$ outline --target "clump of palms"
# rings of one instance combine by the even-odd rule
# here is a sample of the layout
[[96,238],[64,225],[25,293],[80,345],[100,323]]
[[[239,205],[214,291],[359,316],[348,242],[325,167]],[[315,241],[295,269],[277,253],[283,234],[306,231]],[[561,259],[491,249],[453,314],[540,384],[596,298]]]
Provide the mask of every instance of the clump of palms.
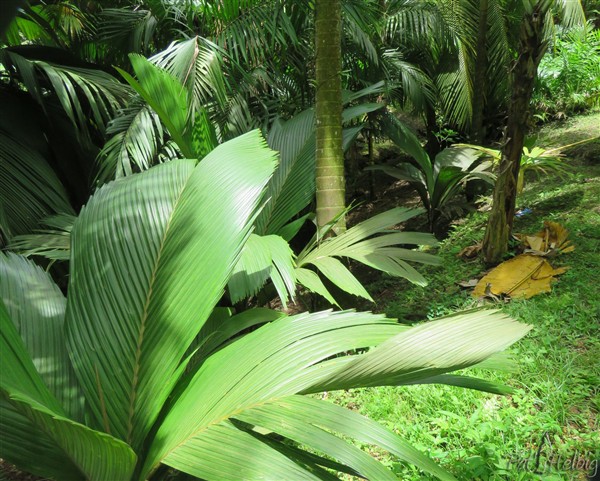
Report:
[[1,457],[34,474],[60,480],[137,480],[186,479],[187,474],[201,479],[335,479],[332,470],[375,480],[396,479],[392,472],[342,437],[376,445],[442,479],[453,480],[452,476],[390,431],[355,413],[303,394],[355,387],[439,382],[504,393],[503,386],[447,372],[479,363],[523,336],[530,328],[494,311],[471,312],[408,328],[380,315],[343,311],[288,316],[266,309],[253,309],[235,315],[230,308],[216,306],[247,241],[264,199],[265,188],[276,166],[276,154],[267,148],[258,131],[250,133],[217,147],[201,161],[179,159],[106,184],[95,193],[76,220],[72,230],[68,297],[64,296],[46,272],[18,254],[0,254],[0,353],[3,368],[0,377]]

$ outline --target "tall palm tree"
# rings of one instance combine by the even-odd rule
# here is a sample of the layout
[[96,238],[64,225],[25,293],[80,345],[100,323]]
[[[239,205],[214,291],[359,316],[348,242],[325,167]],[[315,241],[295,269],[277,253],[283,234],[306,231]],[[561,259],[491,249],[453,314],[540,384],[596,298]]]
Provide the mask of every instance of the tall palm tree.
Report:
[[492,210],[489,217],[483,244],[483,255],[486,263],[493,264],[499,263],[508,249],[508,242],[512,229],[516,203],[517,184],[523,147],[529,116],[529,108],[538,66],[547,48],[553,20],[553,10],[560,10],[566,27],[584,21],[584,15],[580,1],[560,0],[530,0],[523,2],[524,8],[520,25],[517,58],[511,71],[511,97],[501,156],[499,173],[494,190]]
[[[316,0],[315,7],[316,90],[316,210],[318,227],[322,227],[336,218],[345,209],[345,185],[342,143],[341,40],[341,0]],[[346,228],[343,217],[338,220],[336,227],[337,231],[342,231]]]
[[486,102],[489,106],[487,110],[493,110],[491,106],[499,103],[503,109],[505,102],[505,87],[503,70],[507,69],[509,52],[505,22],[502,6],[498,0],[487,0],[487,3],[474,0],[465,0],[458,2],[451,0],[393,0],[385,3],[385,35],[387,44],[400,50],[408,61],[416,65],[429,76],[434,87],[434,94],[425,97],[428,101],[421,110],[425,119],[428,132],[428,144],[436,143],[432,134],[437,128],[436,114],[440,113],[444,121],[465,134],[482,131],[481,126],[484,122]]

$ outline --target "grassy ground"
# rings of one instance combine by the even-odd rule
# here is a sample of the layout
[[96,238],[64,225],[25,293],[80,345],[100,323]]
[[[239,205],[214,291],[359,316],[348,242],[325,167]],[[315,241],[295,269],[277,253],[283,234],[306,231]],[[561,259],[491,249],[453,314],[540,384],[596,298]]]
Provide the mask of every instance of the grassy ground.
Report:
[[[384,424],[433,457],[462,480],[558,480],[585,479],[586,468],[594,468],[593,461],[600,458],[600,144],[586,146],[584,160],[568,160],[573,166],[575,175],[569,180],[547,177],[529,183],[518,201],[519,207],[529,207],[532,212],[516,221],[516,232],[536,233],[547,219],[559,222],[569,228],[576,250],[553,260],[553,266],[567,265],[571,267],[553,287],[553,291],[525,301],[513,301],[500,307],[516,318],[534,326],[533,332],[510,350],[520,369],[513,373],[475,373],[513,386],[514,394],[504,397],[444,386],[391,387],[328,393],[328,399],[356,410]],[[379,300],[374,310],[407,322],[434,317],[472,306],[478,302],[456,284],[481,274],[483,267],[479,261],[465,262],[456,256],[461,249],[482,239],[487,214],[475,213],[454,228],[439,250],[444,266],[425,270],[431,285],[422,290],[401,280],[383,277],[371,285],[370,290]],[[582,128],[577,128],[577,122],[542,130],[539,145],[563,145],[580,139],[583,128],[600,135],[600,114],[580,119]],[[374,453],[406,480],[432,479],[390,458],[384,453]]]

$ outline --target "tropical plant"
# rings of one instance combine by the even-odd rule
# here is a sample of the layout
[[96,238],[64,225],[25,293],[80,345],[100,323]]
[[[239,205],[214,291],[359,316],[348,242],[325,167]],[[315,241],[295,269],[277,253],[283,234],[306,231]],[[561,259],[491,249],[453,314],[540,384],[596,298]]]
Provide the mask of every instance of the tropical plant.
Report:
[[16,254],[0,254],[0,393],[1,457],[31,473],[59,480],[102,480],[107,481],[185,479],[187,475],[203,479],[336,479],[335,471],[375,480],[396,479],[389,470],[347,440],[352,439],[378,446],[440,478],[452,481],[453,477],[393,433],[358,414],[304,394],[362,386],[426,383],[443,383],[501,393],[507,389],[486,381],[446,373],[480,363],[522,337],[530,328],[496,311],[474,311],[409,328],[379,315],[346,311],[287,316],[263,308],[232,315],[230,309],[215,307],[248,238],[276,163],[276,154],[268,149],[257,131],[218,146],[201,161],[175,160],[101,186],[83,209],[72,229],[71,268],[67,300],[45,271]]
[[[526,140],[521,159],[519,173],[517,181],[517,193],[521,193],[525,185],[525,175],[529,172],[546,174],[550,172],[567,176],[570,174],[570,167],[562,161],[563,156],[562,151],[579,144],[595,140],[598,137],[593,137],[573,144],[547,149],[534,145],[535,138]],[[462,146],[474,149],[491,158],[493,163],[497,166],[500,162],[501,158],[501,151],[485,147],[468,144],[456,144]]]
[[[108,141],[100,156],[98,186],[115,176],[119,177],[146,170],[152,165],[168,159],[169,153],[200,160],[218,145],[217,135],[195,91],[206,92],[200,72],[196,81],[191,81],[183,72],[194,71],[205,62],[196,63],[197,38],[175,44],[149,61],[134,53],[130,57],[136,78],[121,70],[122,75],[139,95],[127,108],[127,114],[116,117],[109,125],[109,130],[123,124],[123,130]],[[295,257],[288,244],[307,219],[305,208],[314,201],[316,187],[315,112],[311,108],[288,121],[277,120],[269,130],[268,141],[272,147],[281,153],[281,162],[267,187],[269,195],[263,210],[256,220],[256,230],[245,247],[228,286],[229,299],[234,303],[255,295],[265,303],[277,294],[284,303],[293,296],[297,282],[335,302],[316,274],[296,264]],[[26,255],[44,256],[52,261],[69,259],[69,239],[74,213],[63,207],[36,217],[33,224],[17,232],[15,237],[9,239],[9,247]],[[390,248],[394,243],[384,243],[387,251],[382,258],[377,246],[383,243],[380,238],[370,251],[353,257],[375,267],[379,258],[382,271],[406,277],[422,285],[425,280],[406,264],[405,260],[435,262],[430,256],[410,253],[407,249]],[[355,93],[346,93],[344,100],[347,105],[341,117],[346,122],[381,108],[380,104],[356,104],[361,97],[378,91],[381,85],[374,85]],[[368,228],[365,234],[351,242],[366,241],[367,237],[379,234],[417,213],[397,210],[384,217],[385,222],[376,221],[377,229]],[[359,293],[370,300],[369,295],[341,263],[337,270],[343,270],[344,277],[334,276],[339,287],[353,294]],[[347,148],[361,129],[361,124],[343,129],[343,148]],[[35,189],[22,183],[26,188],[14,193],[15,199],[31,191],[31,195],[46,192],[48,188]],[[311,264],[327,277],[332,276],[321,264],[340,262],[333,259]],[[417,236],[421,243],[432,244],[436,241],[431,237]],[[322,240],[316,237],[311,246],[313,250]],[[369,241],[361,244],[362,250],[371,245]],[[346,257],[343,247],[336,256]],[[16,165],[6,173],[13,175]],[[316,259],[317,255],[313,252],[309,258]],[[403,266],[391,267],[390,262]],[[353,233],[363,228],[357,225]],[[342,279],[351,280],[351,284],[345,283]],[[270,279],[269,287],[263,288]],[[50,229],[40,226],[45,223]]]
[[0,63],[5,72],[0,81],[0,179],[0,199],[0,222],[3,238],[8,242],[14,235],[29,234],[43,217],[56,214],[74,214],[90,196],[94,167],[94,158],[102,143],[106,124],[115,112],[126,103],[133,93],[130,89],[110,75],[92,65],[83,63],[65,51],[53,48],[29,45],[17,47],[8,47],[0,50]]
[[536,117],[564,117],[574,112],[600,106],[600,30],[594,29],[589,23],[584,26],[570,29],[557,35],[551,47],[542,59],[540,63],[538,76],[532,98],[536,113]]
[[414,160],[414,164],[405,162],[397,166],[380,165],[368,166],[367,170],[379,170],[398,179],[409,182],[415,189],[419,195],[427,211],[429,227],[432,232],[436,223],[447,209],[451,208],[453,199],[467,181],[478,179],[493,184],[495,176],[487,170],[491,166],[491,162],[480,162],[482,156],[476,150],[469,147],[454,147],[448,148],[439,153],[432,161],[416,136],[410,129],[388,113],[383,120],[383,129],[391,140]]

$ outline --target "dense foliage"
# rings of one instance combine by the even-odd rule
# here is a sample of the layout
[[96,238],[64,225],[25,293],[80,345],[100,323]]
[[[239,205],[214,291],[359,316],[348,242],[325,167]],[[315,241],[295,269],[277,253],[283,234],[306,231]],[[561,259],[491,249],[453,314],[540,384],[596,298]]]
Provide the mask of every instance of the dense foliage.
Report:
[[541,61],[538,80],[533,98],[537,118],[543,120],[550,118],[563,118],[572,114],[600,106],[600,30],[593,29],[590,25],[585,27],[566,31],[557,35],[548,53]]
[[[522,139],[537,62],[542,61],[536,101],[546,114],[597,106],[597,29],[565,30],[583,22],[581,3],[555,0],[522,1],[347,0],[336,2],[336,46],[341,45],[341,72],[336,58],[335,107],[336,124],[327,126],[337,140],[332,168],[339,180],[345,170],[339,149],[359,155],[365,139],[373,165],[373,141],[387,139],[413,158],[394,167],[377,167],[414,186],[425,209],[396,206],[343,230],[343,194],[325,222],[315,222],[315,198],[334,186],[320,180],[316,149],[330,141],[315,135],[324,101],[314,76],[320,51],[314,43],[316,3],[287,0],[225,0],[210,2],[30,0],[3,15],[0,61],[0,353],[3,362],[0,378],[0,457],[35,475],[61,480],[274,479],[336,479],[340,473],[375,480],[396,479],[389,469],[355,445],[370,444],[440,479],[455,478],[401,438],[369,419],[306,394],[351,388],[436,383],[506,394],[505,385],[450,372],[472,366],[503,368],[508,363],[494,355],[522,337],[530,328],[497,311],[472,311],[411,327],[372,313],[327,311],[290,315],[269,308],[297,301],[299,292],[316,294],[338,308],[344,294],[375,300],[350,268],[353,261],[424,287],[423,265],[440,265],[440,258],[420,248],[437,244],[432,234],[397,230],[397,225],[426,212],[430,231],[457,203],[468,180],[495,181],[488,164],[473,148],[440,145],[441,128],[463,139],[498,140],[504,117],[518,117],[519,135],[508,135],[497,156],[504,162],[506,144]],[[507,74],[525,58],[528,87]],[[544,59],[554,20],[566,27]],[[427,141],[425,145],[398,117],[411,117]],[[519,161],[511,181],[517,184],[523,145],[516,147]],[[542,154],[527,149],[530,168]],[[500,177],[512,170],[501,163]]]

